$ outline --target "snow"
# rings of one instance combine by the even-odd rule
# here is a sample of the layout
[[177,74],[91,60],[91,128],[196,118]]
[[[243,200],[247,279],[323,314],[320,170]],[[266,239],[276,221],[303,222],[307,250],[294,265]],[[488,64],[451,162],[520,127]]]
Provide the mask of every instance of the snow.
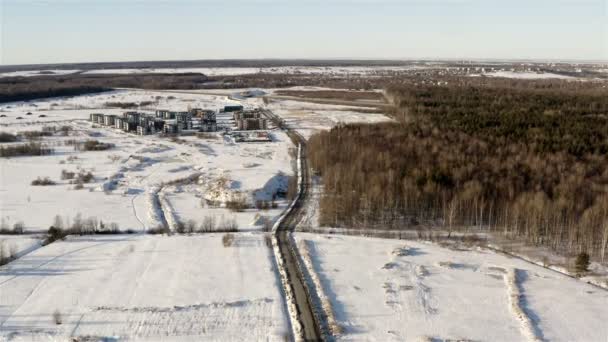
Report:
[[[356,237],[302,234],[296,234],[296,239],[306,244],[325,293],[330,300],[336,318],[343,331],[338,340],[368,340],[397,341],[423,339],[465,339],[485,341],[516,341],[537,339],[555,341],[606,341],[608,333],[605,323],[608,319],[608,292],[580,281],[515,258],[511,258],[485,250],[458,250],[445,248],[429,243]],[[521,307],[522,317],[515,311],[513,307]]]
[[[242,340],[245,333],[249,340],[279,341],[289,334],[285,305],[281,295],[271,248],[266,245],[262,234],[238,233],[231,247],[223,247],[221,234],[182,236],[163,236],[133,235],[71,238],[51,244],[0,268],[0,339],[31,341],[68,340],[72,337],[111,337],[140,341],[159,340]],[[62,325],[56,325],[52,320],[54,311],[61,313]]]
[[422,66],[366,66],[326,67],[294,66],[285,66],[281,67],[265,67],[261,68],[241,67],[207,68],[156,68],[126,69],[101,69],[86,71],[85,74],[129,74],[152,73],[200,73],[209,76],[220,76],[243,75],[260,73],[281,74],[302,74],[311,75],[315,74],[342,75],[348,75],[353,74],[365,76],[380,74],[387,74],[425,68]]
[[389,122],[393,120],[382,113],[363,113],[365,109],[369,110],[370,108],[351,106],[312,103],[289,100],[282,100],[276,101],[274,100],[266,107],[286,121],[287,125],[294,128],[307,139],[314,134],[320,131],[328,130],[340,123],[346,124],[351,123],[370,123]]
[[0,73],[0,78],[5,77],[27,77],[40,76],[61,75],[66,75],[75,73],[81,71],[76,69],[70,70],[66,70],[56,69],[48,70],[43,70],[19,71],[12,72]]
[[552,73],[521,72],[509,71],[496,71],[492,72],[486,72],[488,73],[469,75],[472,76],[477,76],[500,77],[508,78],[527,79],[568,79],[572,80],[577,78],[574,77]]
[[[43,127],[67,125],[73,129],[70,136],[45,137],[42,141],[56,149],[52,155],[0,159],[0,190],[3,194],[0,204],[0,212],[10,225],[18,221],[24,221],[27,230],[39,231],[48,229],[56,215],[73,219],[77,214],[119,224],[122,230],[130,229],[138,231],[157,227],[160,223],[156,198],[162,195],[166,207],[182,222],[194,220],[198,226],[205,217],[212,216],[218,221],[235,219],[242,230],[262,229],[262,221],[260,215],[271,221],[287,206],[286,200],[276,199],[277,208],[266,211],[251,209],[236,213],[224,208],[224,203],[218,203],[220,207],[203,204],[204,200],[224,202],[242,195],[252,207],[257,200],[271,200],[274,193],[287,187],[287,177],[293,174],[289,149],[293,144],[281,130],[272,130],[273,141],[266,143],[236,143],[218,133],[212,134],[215,139],[201,139],[194,136],[183,136],[176,141],[156,136],[137,136],[107,127],[95,126],[85,120],[91,112],[120,114],[125,110],[105,108],[107,102],[127,102],[158,101],[142,109],[149,112],[155,109],[186,110],[188,106],[216,109],[235,102],[222,95],[191,94],[120,90],[114,92],[66,98],[58,98],[32,102],[4,104],[0,110],[7,116],[0,131],[13,133],[29,130],[39,130]],[[80,169],[92,172],[96,179],[82,190],[73,190],[73,185],[59,179],[63,169],[76,172]],[[70,140],[96,139],[102,142],[114,144],[114,148],[106,151],[79,152],[64,143]],[[36,123],[10,120],[33,108],[48,115],[48,121]],[[54,186],[30,186],[31,181],[38,177],[48,177],[57,182]],[[194,175],[198,177],[187,184],[168,185],[160,189],[163,183],[185,179]],[[218,114],[218,123],[229,123],[231,114]],[[216,186],[223,178],[230,181],[228,187]]]
[[8,257],[17,258],[31,252],[40,247],[43,239],[43,236],[27,235],[0,235],[0,246],[4,257]]

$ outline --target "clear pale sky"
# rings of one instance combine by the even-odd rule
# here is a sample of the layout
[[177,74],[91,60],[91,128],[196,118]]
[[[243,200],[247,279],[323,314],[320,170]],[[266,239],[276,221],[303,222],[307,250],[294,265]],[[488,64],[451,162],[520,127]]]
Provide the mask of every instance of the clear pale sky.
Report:
[[367,58],[390,59],[430,58],[565,59],[588,60],[608,60],[608,0],[332,0],[199,0],[38,0],[0,0],[0,64],[152,60],[216,59],[225,58]]

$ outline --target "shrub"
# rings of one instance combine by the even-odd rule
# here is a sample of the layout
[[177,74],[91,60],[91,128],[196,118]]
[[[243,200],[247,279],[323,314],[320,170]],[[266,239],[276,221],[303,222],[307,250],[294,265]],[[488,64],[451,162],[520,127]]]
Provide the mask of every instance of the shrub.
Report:
[[62,170],[61,173],[61,179],[64,180],[69,180],[74,179],[75,175],[75,172],[65,171],[67,170]]
[[48,177],[43,177],[45,178],[38,177],[37,179],[32,181],[31,184],[31,185],[36,186],[43,186],[53,185],[57,184]]
[[575,269],[577,273],[582,273],[587,272],[590,264],[590,258],[589,254],[585,252],[581,252],[576,256],[575,261]]
[[70,140],[69,144],[73,144],[76,151],[101,151],[110,149],[114,147],[114,145],[109,143],[103,143],[97,140],[87,140],[83,142],[71,141]]
[[261,200],[257,200],[255,204],[256,208],[260,210],[268,210],[271,206],[270,202],[269,201]]
[[170,231],[168,227],[163,225],[158,225],[157,227],[148,229],[147,232],[149,234],[154,234],[152,235],[161,234],[165,234],[169,235],[170,233]]
[[222,236],[222,245],[225,247],[231,247],[233,243],[235,238],[234,234],[228,233],[227,233]]
[[189,233],[193,233],[196,229],[196,222],[193,220],[188,220],[186,224],[186,232]]
[[1,132],[0,133],[0,143],[14,142],[17,141],[17,136],[14,135],[9,133]]
[[226,208],[232,211],[237,212],[241,212],[248,208],[249,207],[246,200],[244,196],[239,196],[239,197],[232,200],[226,202]]
[[30,156],[39,156],[51,154],[53,151],[53,149],[39,143],[29,142],[31,143],[9,146],[5,146],[7,147],[0,146],[0,157]]
[[204,216],[202,224],[201,222],[200,231],[203,232],[211,232],[215,230],[216,228],[216,221],[214,216]]
[[203,132],[199,132],[196,134],[197,138],[207,140],[214,140],[218,139],[218,136],[216,134],[212,133]]
[[55,310],[53,314],[53,320],[56,325],[61,325],[63,323],[62,318],[62,316],[59,310]]
[[29,140],[37,140],[41,138],[42,137],[48,136],[52,136],[53,132],[46,130],[42,130],[40,131],[27,131],[19,132],[19,136],[20,135]]
[[17,222],[13,225],[13,233],[16,234],[23,234],[24,230],[25,227],[23,222],[21,221]]
[[65,231],[63,229],[52,226],[51,226],[48,231],[47,233],[47,237],[43,243],[43,245],[47,245],[51,243],[60,239],[62,239],[67,235]]
[[226,220],[222,217],[218,227],[219,229],[217,230],[224,232],[234,232],[238,231],[238,225],[235,218],[233,216],[230,220]]
[[180,221],[176,223],[176,228],[175,228],[177,233],[182,234],[186,233],[186,225],[182,222]]

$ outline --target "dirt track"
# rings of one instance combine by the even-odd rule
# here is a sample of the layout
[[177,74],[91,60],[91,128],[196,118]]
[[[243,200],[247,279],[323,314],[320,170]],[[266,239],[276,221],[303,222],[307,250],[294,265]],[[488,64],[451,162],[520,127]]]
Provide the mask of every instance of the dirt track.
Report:
[[[290,234],[295,228],[304,213],[303,206],[308,195],[308,168],[306,162],[306,140],[296,132],[282,125],[282,127],[296,146],[301,146],[300,158],[301,166],[301,179],[300,196],[296,198],[293,208],[288,212],[277,229],[276,234],[280,252],[286,269],[285,269],[295,300],[298,316],[298,320],[302,326],[302,331],[304,340],[309,341],[316,341],[323,340],[323,334],[321,330],[321,326],[311,303],[310,289],[307,286],[300,268],[297,255],[296,247],[290,238]],[[272,121],[279,122],[278,117],[268,110],[264,112]]]

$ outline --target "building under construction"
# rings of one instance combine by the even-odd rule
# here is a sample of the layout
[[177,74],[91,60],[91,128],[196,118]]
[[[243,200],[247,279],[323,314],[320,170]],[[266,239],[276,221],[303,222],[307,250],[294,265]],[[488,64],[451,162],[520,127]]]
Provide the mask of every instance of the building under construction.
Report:
[[233,116],[238,130],[266,130],[268,127],[267,118],[263,117],[261,111],[257,110],[251,110],[249,111],[240,111],[234,112]]

